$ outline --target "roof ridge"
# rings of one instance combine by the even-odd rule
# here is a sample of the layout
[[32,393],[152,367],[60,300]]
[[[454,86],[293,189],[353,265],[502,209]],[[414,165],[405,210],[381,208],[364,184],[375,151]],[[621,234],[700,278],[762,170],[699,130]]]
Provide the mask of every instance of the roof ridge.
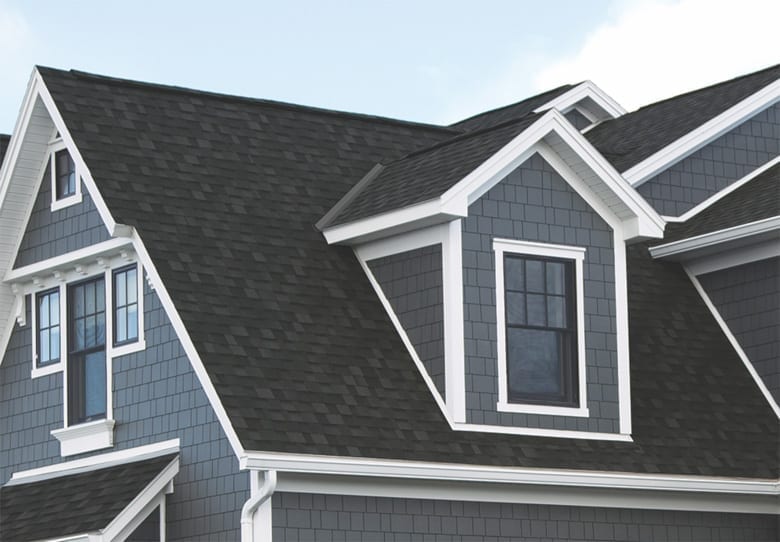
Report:
[[524,102],[530,101],[541,96],[555,92],[568,87],[570,89],[582,84],[582,82],[574,84],[564,84],[517,101],[509,104],[475,114],[471,116],[457,121],[448,125],[450,127],[454,127],[487,114],[493,113],[513,107]]
[[[690,90],[677,95],[673,96],[654,102],[645,105],[634,111],[628,113],[628,115],[661,104],[671,101],[703,91],[708,90],[731,83],[780,68],[780,64],[776,64],[759,70],[738,76],[702,87]],[[778,79],[780,79],[780,74],[778,74]],[[769,84],[760,87],[763,88]]]
[[290,110],[305,110],[312,113],[344,117],[349,117],[358,119],[421,128],[442,132],[459,133],[457,129],[452,127],[415,121],[406,120],[383,116],[352,112],[267,99],[196,89],[188,87],[143,81],[109,76],[78,70],[63,70],[46,66],[37,65],[35,69],[66,74],[81,78],[97,80],[110,84],[118,84],[146,89],[152,89],[165,92],[188,94],[216,98],[228,99],[236,101],[268,106],[274,108]]
[[528,120],[532,118],[541,116],[541,113],[530,113],[521,117],[513,118],[500,123],[475,130],[463,132],[453,136],[453,137],[434,144],[427,147],[415,150],[407,154],[384,165],[388,166],[392,164],[430,152],[457,142],[490,132],[496,130],[501,129],[513,124],[518,124],[522,121]]

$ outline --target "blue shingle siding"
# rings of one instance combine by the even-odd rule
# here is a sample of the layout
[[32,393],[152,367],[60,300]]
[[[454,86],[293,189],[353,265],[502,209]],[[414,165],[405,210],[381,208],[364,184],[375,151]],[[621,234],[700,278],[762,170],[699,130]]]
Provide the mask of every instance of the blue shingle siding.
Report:
[[679,216],[780,154],[780,105],[774,105],[758,114],[638,187],[638,190],[661,215]]
[[295,541],[357,541],[398,542],[410,540],[460,542],[505,542],[519,540],[545,542],[583,540],[591,541],[684,542],[702,541],[717,542],[775,542],[778,535],[777,516],[765,515],[665,511],[522,504],[512,504],[289,493],[276,493],[273,497],[273,542]]
[[592,124],[592,122],[576,109],[572,109],[564,115],[567,120],[579,130],[582,130]]
[[[469,216],[463,220],[463,262],[466,369],[466,395],[467,423],[606,432],[619,432],[613,236],[611,228],[540,156],[534,155],[469,207]],[[583,266],[586,357],[589,418],[549,416],[496,412],[498,395],[495,289],[495,257],[492,245],[494,237],[583,247],[587,249]]]
[[[177,438],[181,440],[181,469],[174,481],[174,493],[168,496],[167,520],[169,540],[235,540],[239,538],[240,508],[249,496],[247,474],[238,471],[238,462],[156,294],[145,286],[145,336],[147,347],[145,351],[115,358],[113,362],[113,387],[114,417],[116,421],[114,448],[95,453],[119,450]],[[30,378],[32,326],[22,328],[15,328],[0,371],[0,441],[0,483],[5,483],[13,472],[61,462],[58,442],[48,432],[62,426],[62,374]]]
[[750,360],[776,401],[780,402],[780,258],[771,258],[707,274],[699,277],[700,282]]
[[382,289],[438,391],[445,397],[444,375],[445,371],[444,354],[442,284],[442,250],[439,244],[369,261],[369,267]]
[[16,268],[35,263],[108,240],[110,236],[85,186],[81,186],[82,199],[80,203],[52,212],[51,207],[51,192],[50,171],[47,167],[26,228],[14,266]]

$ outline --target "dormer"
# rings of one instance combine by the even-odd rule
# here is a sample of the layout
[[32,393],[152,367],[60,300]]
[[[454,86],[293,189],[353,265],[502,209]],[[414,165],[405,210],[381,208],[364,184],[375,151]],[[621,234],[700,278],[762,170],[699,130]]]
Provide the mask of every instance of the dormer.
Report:
[[554,109],[558,111],[575,127],[582,132],[586,131],[604,121],[616,118],[626,113],[624,108],[591,81],[585,81],[534,110],[534,114]]
[[330,244],[351,245],[432,392],[454,429],[566,437],[623,440],[631,438],[625,245],[639,240],[662,237],[664,222],[556,109],[552,110],[463,135],[387,164],[376,165],[318,224]]

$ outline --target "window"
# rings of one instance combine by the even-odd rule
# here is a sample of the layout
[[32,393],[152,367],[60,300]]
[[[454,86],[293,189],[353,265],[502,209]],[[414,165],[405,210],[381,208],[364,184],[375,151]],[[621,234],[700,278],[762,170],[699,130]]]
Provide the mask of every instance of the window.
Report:
[[69,286],[68,291],[69,306],[68,401],[68,421],[71,425],[106,418],[106,325],[105,302],[105,278],[100,277]]
[[59,288],[36,294],[36,325],[37,363],[38,367],[49,365],[59,362],[60,358],[60,313]]
[[499,394],[498,409],[502,411],[579,416],[587,416],[585,384],[582,278],[582,264],[585,252],[584,248],[497,239],[493,242],[496,255],[496,289]]
[[573,281],[573,261],[545,259],[508,254],[504,256],[506,346],[508,398],[509,403],[535,403],[573,406],[577,404],[577,390],[574,384],[577,379],[575,318],[573,311],[575,287]]
[[136,265],[133,265],[113,272],[113,304],[114,308],[113,329],[113,336],[114,346],[130,343],[138,340],[138,286]]
[[60,200],[76,194],[76,170],[74,162],[69,153],[66,149],[62,149],[54,154],[54,172],[56,195],[56,199]]

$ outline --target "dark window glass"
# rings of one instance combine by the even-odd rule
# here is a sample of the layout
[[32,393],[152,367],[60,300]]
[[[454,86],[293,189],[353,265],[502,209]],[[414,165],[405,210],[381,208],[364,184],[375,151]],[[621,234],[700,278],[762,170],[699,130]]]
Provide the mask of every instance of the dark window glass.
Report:
[[60,315],[59,288],[36,294],[37,320],[37,362],[38,366],[43,366],[58,362],[60,359]]
[[578,405],[577,375],[576,320],[574,312],[575,300],[574,261],[514,255],[507,254],[504,259],[506,340],[506,349],[509,402],[567,406]]
[[114,345],[119,345],[136,341],[138,337],[138,321],[137,270],[136,265],[113,272],[113,299],[114,310],[113,337]]
[[100,277],[69,286],[68,290],[69,310],[68,403],[69,425],[106,418],[106,361],[105,282],[104,277]]
[[55,153],[55,163],[56,199],[61,199],[76,194],[76,180],[75,165],[70,155],[67,150],[64,149]]

